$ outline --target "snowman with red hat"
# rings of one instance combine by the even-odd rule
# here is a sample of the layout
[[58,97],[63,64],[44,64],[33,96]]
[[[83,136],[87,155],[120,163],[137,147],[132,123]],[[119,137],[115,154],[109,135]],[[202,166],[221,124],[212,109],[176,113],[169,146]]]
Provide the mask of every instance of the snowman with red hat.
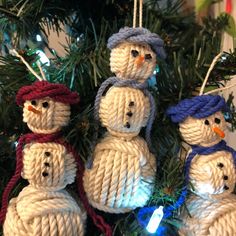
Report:
[[[77,201],[74,200],[64,188],[69,184],[73,183],[77,174],[78,184],[80,196],[85,208],[89,213],[97,224],[102,224],[101,229],[107,228],[106,235],[111,235],[109,226],[106,225],[102,218],[96,215],[88,204],[87,200],[83,191],[82,180],[83,165],[77,154],[70,145],[63,140],[60,133],[61,129],[68,124],[70,117],[70,106],[79,102],[79,98],[76,92],[72,92],[65,86],[61,84],[56,84],[45,81],[37,81],[31,85],[22,87],[18,92],[16,97],[16,101],[19,106],[23,106],[23,120],[33,133],[29,133],[20,137],[17,147],[17,160],[15,173],[5,189],[2,199],[2,208],[0,214],[0,219],[4,224],[3,228],[5,236],[10,236],[14,235],[18,236],[29,235],[36,236],[40,235],[83,236],[85,229],[86,213]],[[8,197],[12,189],[21,176],[29,181],[29,185],[24,188],[16,198],[11,199],[8,207]],[[29,68],[29,64],[25,65]],[[17,56],[21,57],[18,53]]]

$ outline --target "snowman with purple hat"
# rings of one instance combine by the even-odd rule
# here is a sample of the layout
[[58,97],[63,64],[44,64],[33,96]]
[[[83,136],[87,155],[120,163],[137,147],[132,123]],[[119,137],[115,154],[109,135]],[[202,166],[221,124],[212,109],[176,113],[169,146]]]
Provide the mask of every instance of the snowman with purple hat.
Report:
[[[186,189],[190,182],[192,186],[191,191],[193,193],[186,202],[187,211],[182,213],[183,225],[180,231],[181,235],[193,236],[198,235],[211,236],[222,235],[231,236],[236,235],[236,197],[233,193],[235,187],[236,177],[235,173],[236,159],[236,151],[229,147],[223,139],[225,135],[224,132],[226,125],[223,112],[228,109],[224,99],[218,95],[202,95],[180,101],[177,105],[169,108],[167,112],[173,122],[179,124],[179,129],[183,140],[191,146],[191,149],[186,157],[184,169],[185,173],[185,179]],[[186,196],[185,190],[184,201]]]
[[[156,171],[156,161],[154,156],[150,151],[147,143],[150,143],[150,131],[155,115],[155,103],[151,94],[147,89],[147,79],[152,75],[155,68],[157,58],[165,58],[165,53],[163,47],[163,42],[157,34],[152,33],[148,30],[144,28],[132,28],[126,27],[110,37],[108,41],[108,48],[111,49],[110,63],[111,71],[116,75],[103,82],[97,94],[95,102],[95,117],[108,131],[104,138],[96,145],[93,155],[93,161],[89,165],[84,174],[84,188],[90,203],[95,207],[106,212],[115,213],[121,213],[128,212],[138,207],[144,206],[150,197],[153,190]],[[146,131],[146,141],[139,136],[141,128],[147,126]]]

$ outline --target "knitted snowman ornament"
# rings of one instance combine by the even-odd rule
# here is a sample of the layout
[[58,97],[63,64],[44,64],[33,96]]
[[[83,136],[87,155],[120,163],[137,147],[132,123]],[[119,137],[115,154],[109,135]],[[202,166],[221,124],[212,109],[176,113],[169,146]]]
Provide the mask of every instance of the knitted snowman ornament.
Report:
[[187,206],[190,212],[191,218],[187,213],[183,215],[183,220],[186,224],[183,228],[184,235],[228,235],[236,235],[236,208],[232,206],[235,204],[236,198],[232,193],[235,186],[236,177],[235,173],[236,157],[236,152],[231,148],[227,146],[225,141],[221,140],[224,138],[225,121],[222,112],[228,109],[224,100],[221,96],[206,95],[203,95],[188,99],[183,100],[175,106],[168,109],[167,113],[175,123],[179,123],[179,129],[183,139],[192,147],[186,159],[185,164],[185,175],[186,185],[190,181],[193,186],[192,192],[199,196],[194,196],[187,201]]
[[[164,58],[163,42],[158,36],[143,28],[130,28],[126,27],[110,37],[108,41],[108,47],[111,51],[110,63],[111,71],[115,73],[116,77],[112,77],[106,80],[101,86],[97,94],[95,105],[95,116],[108,131],[105,137],[96,146],[93,155],[93,162],[90,168],[86,169],[84,176],[84,187],[90,203],[95,207],[101,210],[112,213],[121,213],[128,212],[135,208],[144,206],[150,197],[153,190],[156,168],[156,162],[154,156],[150,152],[147,144],[145,140],[138,136],[141,128],[147,126],[146,133],[146,140],[150,143],[150,132],[155,113],[155,105],[154,100],[147,88],[146,79],[151,76],[156,65],[156,57]],[[107,86],[111,86],[108,90]]]

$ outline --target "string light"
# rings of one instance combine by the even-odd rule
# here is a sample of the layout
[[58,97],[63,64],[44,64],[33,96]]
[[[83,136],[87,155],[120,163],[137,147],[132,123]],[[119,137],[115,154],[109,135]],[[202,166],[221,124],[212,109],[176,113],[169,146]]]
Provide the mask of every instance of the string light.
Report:
[[38,33],[36,36],[36,41],[41,42],[42,42],[42,38]]
[[153,213],[146,228],[146,230],[150,233],[155,233],[157,230],[164,215],[163,210],[163,206],[159,206]]

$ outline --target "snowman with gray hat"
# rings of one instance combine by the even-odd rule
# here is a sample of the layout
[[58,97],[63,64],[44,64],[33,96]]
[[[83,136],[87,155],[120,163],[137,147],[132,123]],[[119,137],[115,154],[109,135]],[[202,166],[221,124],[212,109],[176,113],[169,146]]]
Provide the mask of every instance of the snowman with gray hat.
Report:
[[[156,171],[156,161],[154,156],[150,151],[147,143],[150,143],[150,131],[155,115],[155,103],[151,94],[147,89],[147,79],[152,75],[155,68],[157,58],[165,58],[162,39],[157,35],[144,28],[133,28],[125,27],[108,39],[108,47],[111,51],[110,58],[110,64],[111,70],[116,76],[110,78],[103,82],[97,94],[95,102],[95,117],[108,131],[105,136],[96,146],[93,155],[93,160],[89,167],[85,170],[84,179],[84,188],[91,205],[103,211],[113,213],[124,213],[145,205],[151,195],[153,190]],[[146,141],[138,135],[141,128],[146,126]]]

